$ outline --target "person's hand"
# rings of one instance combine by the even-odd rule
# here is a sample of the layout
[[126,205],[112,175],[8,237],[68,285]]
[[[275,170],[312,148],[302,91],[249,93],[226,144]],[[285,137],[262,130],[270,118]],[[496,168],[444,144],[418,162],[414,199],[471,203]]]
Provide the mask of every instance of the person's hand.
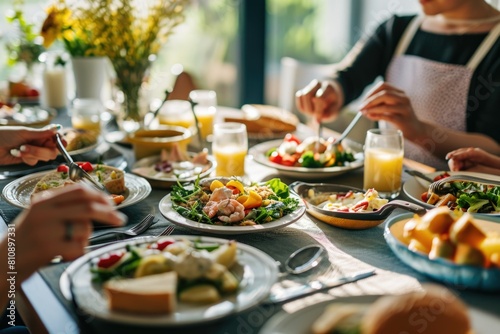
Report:
[[85,185],[75,184],[58,189],[42,192],[33,196],[30,208],[22,212],[15,220],[16,260],[16,268],[21,281],[29,276],[40,267],[46,264],[56,256],[62,256],[64,260],[72,260],[82,255],[92,230],[92,220],[112,226],[122,226],[126,220],[126,216],[118,211],[105,195]]
[[451,171],[455,171],[472,170],[479,171],[479,167],[482,171],[486,170],[482,167],[487,167],[491,168],[498,169],[496,174],[500,173],[500,158],[483,150],[479,148],[467,147],[469,148],[461,148],[450,152],[446,155],[446,159],[448,159],[448,165]]
[[406,138],[414,138],[423,132],[423,123],[416,117],[410,100],[405,92],[387,83],[383,82],[374,87],[367,95],[360,107],[360,111],[369,119],[375,121],[383,120],[391,123],[403,132]]
[[296,92],[296,100],[297,108],[303,113],[314,117],[318,122],[332,120],[336,118],[342,105],[342,95],[339,87],[334,81],[324,81],[320,82],[317,80],[313,80],[304,88]]
[[16,164],[21,163],[25,163],[29,165],[34,165],[39,161],[47,161],[55,159],[58,154],[54,138],[54,136],[60,126],[56,125],[52,125],[41,129],[30,128],[26,127],[8,127],[0,128],[0,165]]

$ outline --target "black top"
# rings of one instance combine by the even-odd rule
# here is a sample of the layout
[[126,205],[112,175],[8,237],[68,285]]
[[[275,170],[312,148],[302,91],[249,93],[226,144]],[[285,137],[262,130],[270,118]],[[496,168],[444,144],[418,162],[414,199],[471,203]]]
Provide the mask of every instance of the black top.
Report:
[[[335,77],[343,87],[344,91],[346,104],[358,97],[363,91],[366,86],[370,84],[379,76],[385,77],[386,70],[393,56],[400,39],[406,28],[414,16],[394,16],[379,26],[373,35],[364,42],[358,43],[347,57],[340,64],[340,68]],[[500,38],[495,43],[476,69],[472,77],[469,92],[466,123],[468,132],[476,132],[485,134],[500,142]],[[466,65],[478,47],[487,35],[487,33],[460,34],[445,35],[423,31],[419,28],[404,54],[414,55],[431,60],[452,64]]]

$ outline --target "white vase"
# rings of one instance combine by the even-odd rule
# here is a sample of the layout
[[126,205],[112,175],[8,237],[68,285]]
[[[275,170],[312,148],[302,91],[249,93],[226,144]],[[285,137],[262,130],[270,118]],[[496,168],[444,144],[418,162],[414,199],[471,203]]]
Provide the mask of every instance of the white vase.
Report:
[[71,60],[75,80],[76,98],[85,99],[94,99],[101,100],[102,91],[105,78],[106,68],[106,57],[73,57]]

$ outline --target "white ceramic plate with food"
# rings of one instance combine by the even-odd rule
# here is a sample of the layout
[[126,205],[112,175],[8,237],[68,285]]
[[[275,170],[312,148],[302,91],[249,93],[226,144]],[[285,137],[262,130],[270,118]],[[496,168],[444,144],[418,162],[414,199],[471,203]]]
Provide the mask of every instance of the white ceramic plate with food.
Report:
[[[430,183],[420,178],[416,177],[410,177],[403,185],[403,190],[406,195],[414,201],[427,208],[434,208],[435,206],[427,203],[422,200],[422,194],[427,192],[430,185]],[[500,177],[498,176],[487,174],[471,172],[464,172],[446,172],[450,175],[466,175],[478,177],[485,179],[500,180]],[[425,174],[427,176],[432,179],[439,175],[445,173],[441,171],[442,172],[437,172]]]
[[333,300],[325,301],[301,308],[296,311],[289,313],[283,310],[277,313],[269,319],[261,329],[259,334],[274,334],[278,333],[297,334],[308,334],[312,333],[311,328],[315,320],[319,318],[327,306],[333,303],[360,304],[371,304],[381,296],[365,295],[361,296],[346,297]]
[[[367,306],[372,304],[382,296],[377,295],[364,295],[360,296],[352,296],[339,298],[332,300],[325,301],[310,305],[292,312],[280,311],[270,318],[264,325],[259,332],[259,334],[274,334],[278,333],[295,334],[308,334],[312,333],[311,328],[314,322],[325,310],[327,306],[335,303],[350,304],[366,304]],[[470,307],[469,308],[469,314],[475,333],[485,333],[489,332],[488,324],[495,323],[497,320],[495,314],[487,315],[486,312]]]
[[172,204],[171,196],[170,194],[161,199],[159,205],[159,209],[163,216],[173,223],[180,226],[202,232],[217,234],[233,234],[254,233],[265,232],[284,227],[293,223],[302,217],[305,212],[305,207],[300,198],[294,195],[289,196],[295,198],[299,201],[299,205],[295,211],[280,218],[267,223],[245,226],[232,226],[216,225],[205,223],[197,222],[186,218],[173,209]]
[[254,146],[249,150],[249,154],[253,156],[254,160],[259,163],[268,167],[276,169],[281,174],[299,180],[321,180],[327,178],[334,177],[359,168],[363,167],[364,163],[364,157],[362,145],[346,138],[342,143],[342,145],[353,153],[356,160],[344,166],[336,166],[320,168],[297,167],[293,166],[287,166],[271,162],[265,154],[270,150],[279,147],[283,140],[281,139],[265,142]]
[[[230,269],[236,276],[242,278],[239,289],[235,294],[226,296],[220,301],[213,304],[205,305],[188,304],[178,301],[176,311],[171,314],[150,316],[110,311],[107,306],[107,300],[103,293],[101,286],[92,282],[92,276],[90,270],[90,264],[92,260],[111,251],[124,249],[126,245],[134,242],[124,241],[96,250],[81,257],[72,263],[60,278],[60,287],[64,297],[71,301],[74,296],[77,305],[85,312],[100,319],[117,323],[147,326],[177,326],[199,324],[223,318],[232,314],[243,311],[258,304],[267,297],[271,288],[278,276],[278,270],[274,259],[262,251],[248,245],[238,243],[237,263]],[[212,243],[225,244],[228,240],[216,238],[193,236],[172,236],[177,239],[182,238],[194,241],[198,240],[204,243]]]
[[[132,168],[132,172],[147,179],[153,187],[160,188],[168,188],[175,184],[178,182],[187,182],[194,181],[198,178],[204,178],[210,175],[215,168],[216,164],[212,156],[207,156],[208,164],[203,164],[193,163],[189,161],[177,162],[173,162],[169,165],[172,167],[172,171],[168,173],[156,170],[155,167],[161,160],[161,155],[156,155],[141,159],[134,164]],[[188,155],[192,158],[197,154],[188,151]]]
[[[25,209],[30,207],[31,199],[31,195],[36,185],[41,178],[52,171],[45,171],[24,176],[11,182],[5,186],[2,192],[2,196],[6,202],[14,206]],[[125,173],[125,185],[127,189],[124,195],[125,200],[116,207],[119,209],[138,203],[147,197],[150,193],[152,189],[147,180],[141,177],[129,173]]]
[[67,152],[71,155],[79,155],[87,153],[92,151],[97,148],[100,144],[102,144],[104,140],[103,140],[102,136],[98,135],[100,136],[90,135],[86,134],[87,130],[79,130],[71,128],[66,128],[60,131],[63,137],[63,139],[67,139],[65,137],[71,132],[74,136],[74,132],[80,133],[81,132],[83,137],[84,136],[91,136],[94,141],[77,149],[71,149]]

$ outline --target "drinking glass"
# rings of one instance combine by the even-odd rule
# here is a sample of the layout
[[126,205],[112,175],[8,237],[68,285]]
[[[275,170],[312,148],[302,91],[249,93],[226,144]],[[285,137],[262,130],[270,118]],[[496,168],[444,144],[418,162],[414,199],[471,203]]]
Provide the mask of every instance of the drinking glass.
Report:
[[213,132],[212,152],[215,158],[217,164],[216,169],[216,176],[244,176],[245,172],[245,159],[248,149],[248,143],[246,126],[244,124],[232,122],[227,122],[225,123],[215,124]]
[[216,110],[217,103],[217,99],[216,92],[212,90],[194,90],[190,92],[189,97],[192,101],[196,103],[194,110],[200,126],[200,130],[202,138],[205,139],[213,133],[213,123]]
[[404,151],[403,144],[403,136],[401,131],[394,129],[370,129],[367,133],[364,152],[365,156],[364,169],[364,189],[367,190],[373,188],[378,191],[380,197],[385,198],[394,198],[398,196],[400,192]]
[[96,99],[74,99],[71,110],[71,120],[73,128],[78,129],[82,129],[86,130],[93,131],[99,134],[101,131],[101,114],[103,110],[103,106],[100,100]]
[[166,125],[179,126],[187,128],[192,128],[194,125],[194,118],[191,109],[191,105],[188,101],[182,100],[167,100],[163,105],[158,114],[159,123]]

